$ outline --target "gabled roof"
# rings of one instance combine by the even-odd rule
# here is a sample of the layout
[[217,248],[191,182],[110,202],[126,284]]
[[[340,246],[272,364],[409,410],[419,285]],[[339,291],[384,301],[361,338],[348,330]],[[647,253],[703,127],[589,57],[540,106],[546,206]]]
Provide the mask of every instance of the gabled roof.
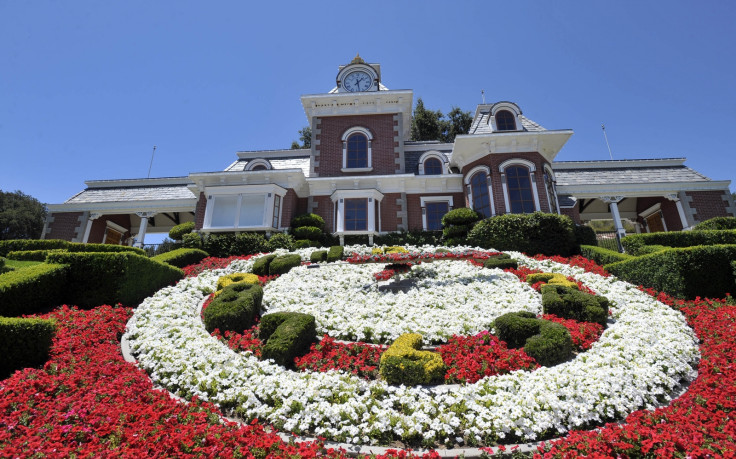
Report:
[[87,181],[88,188],[84,190],[67,200],[64,204],[147,201],[175,200],[186,199],[196,199],[196,197],[189,189],[190,180],[186,177],[171,177],[169,178],[109,180]]
[[569,162],[554,162],[552,166],[556,176],[557,186],[592,185],[629,184],[633,183],[702,182],[712,181],[711,179],[684,165],[685,158],[676,158],[672,159],[640,160],[573,161]]

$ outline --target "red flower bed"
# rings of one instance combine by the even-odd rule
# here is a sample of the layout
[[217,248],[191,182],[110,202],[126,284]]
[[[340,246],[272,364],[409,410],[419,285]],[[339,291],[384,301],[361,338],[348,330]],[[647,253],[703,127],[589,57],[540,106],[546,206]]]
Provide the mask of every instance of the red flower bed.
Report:
[[256,324],[250,329],[246,330],[242,333],[238,333],[231,331],[225,331],[224,336],[219,329],[215,329],[212,334],[217,339],[226,343],[228,347],[238,352],[250,352],[261,358],[263,343],[258,337],[258,325]]
[[566,327],[570,333],[572,338],[573,344],[579,351],[589,350],[593,343],[599,339],[603,331],[603,326],[597,323],[585,322],[579,322],[575,320],[561,318],[551,314],[544,314],[542,317],[543,319],[558,323]]
[[364,379],[374,379],[378,377],[380,356],[387,347],[358,342],[354,343],[339,343],[326,334],[321,341],[312,345],[309,353],[302,357],[296,357],[295,364],[301,370],[309,370],[322,372],[330,370],[339,370],[351,373]]
[[463,337],[454,336],[449,339],[447,344],[441,346],[437,349],[448,369],[444,379],[448,383],[474,383],[486,376],[505,374],[518,369],[532,370],[539,367],[533,358],[529,356],[521,349],[508,349],[505,343],[486,331],[485,331],[473,336]]
[[231,256],[227,258],[209,257],[205,258],[199,263],[187,266],[183,268],[186,277],[195,277],[197,276],[206,270],[220,269],[225,268],[231,264],[234,260],[246,260],[256,255],[248,255],[246,256]]

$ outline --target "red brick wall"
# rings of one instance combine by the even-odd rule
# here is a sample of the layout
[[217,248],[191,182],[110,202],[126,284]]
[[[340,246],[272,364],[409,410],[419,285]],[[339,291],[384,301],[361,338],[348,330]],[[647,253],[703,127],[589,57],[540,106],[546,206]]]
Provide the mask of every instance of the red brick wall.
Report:
[[[637,215],[659,202],[667,230],[668,231],[681,231],[683,228],[681,220],[675,202],[662,197],[653,197],[641,197],[637,199]],[[637,217],[637,221],[643,224],[645,220],[641,217]]]
[[203,227],[205,214],[207,201],[204,193],[200,191],[199,199],[196,206],[195,213],[195,229],[200,231]]
[[464,193],[459,193],[431,193],[413,194],[407,195],[407,209],[409,230],[423,230],[423,226],[421,208],[421,197],[442,196],[453,196],[453,208],[458,208],[466,206]]
[[574,207],[570,208],[560,208],[560,213],[569,217],[577,224],[581,224],[579,209],[579,207],[577,203]]
[[[120,242],[124,243],[127,238],[131,236],[131,219],[129,214],[121,214],[119,215],[103,215],[95,220],[93,222],[87,243],[102,243],[107,225],[106,222],[109,221],[128,229],[123,235]],[[136,233],[139,228],[135,228]]]
[[282,202],[281,221],[281,226],[285,227],[289,227],[293,217],[298,214],[298,198],[296,194],[293,189],[288,189],[286,194],[283,198]]
[[[54,213],[51,215],[54,220],[49,224],[50,232],[45,235],[45,239],[60,239],[68,241],[72,241],[77,235],[75,229],[80,226],[79,219],[83,212],[67,212],[65,213]],[[84,231],[84,225],[83,223],[81,231]]]
[[723,191],[710,191],[686,192],[686,195],[692,198],[690,206],[693,210],[695,222],[701,222],[716,217],[731,216],[735,216],[726,211],[729,204],[722,196],[729,192],[725,190]]
[[[315,147],[319,154],[319,166],[315,166],[315,171],[320,177],[354,175],[378,175],[395,174],[400,166],[395,163],[398,154],[394,153],[394,148],[398,146],[394,141],[394,136],[398,136],[398,123],[393,120],[393,115],[364,115],[325,117],[318,119],[316,128],[321,132],[315,136],[319,142]],[[342,173],[343,149],[342,136],[346,130],[353,127],[363,127],[369,129],[373,136],[372,143],[372,171],[361,173]]]
[[334,204],[329,196],[313,196],[313,202],[317,203],[317,207],[314,209],[313,213],[319,215],[324,219],[325,223],[325,232],[331,233],[335,231],[333,223],[334,208]]
[[385,193],[383,199],[380,204],[381,212],[380,218],[381,222],[380,228],[381,232],[392,232],[398,230],[398,226],[401,222],[401,218],[397,217],[397,212],[402,211],[402,206],[397,205],[397,199],[401,199],[401,193]]
[[462,173],[466,174],[475,167],[481,165],[489,166],[491,170],[492,188],[494,204],[497,216],[508,212],[505,208],[505,204],[499,166],[503,162],[510,159],[522,159],[530,161],[534,163],[536,168],[535,175],[535,181],[539,197],[540,209],[544,212],[549,212],[550,210],[547,198],[546,188],[544,182],[544,164],[549,164],[538,152],[525,152],[521,153],[490,154],[467,165],[462,169]]

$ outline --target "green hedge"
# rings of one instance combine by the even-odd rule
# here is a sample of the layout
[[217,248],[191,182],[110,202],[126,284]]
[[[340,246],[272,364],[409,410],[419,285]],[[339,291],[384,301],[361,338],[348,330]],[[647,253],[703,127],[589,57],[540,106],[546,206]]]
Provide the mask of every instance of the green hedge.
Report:
[[545,314],[552,314],[567,319],[573,319],[577,321],[598,323],[605,327],[608,317],[609,301],[605,296],[593,295],[568,286],[549,283],[542,286],[541,290],[542,296],[543,310]]
[[44,250],[65,249],[70,243],[64,240],[35,240],[32,239],[28,240],[10,240],[0,241],[0,256],[6,256],[9,252],[14,251]]
[[184,248],[201,249],[203,245],[202,236],[198,233],[192,233],[186,234],[182,236],[182,244]]
[[640,251],[643,246],[652,245],[659,245],[673,247],[686,247],[731,244],[736,244],[736,230],[712,230],[694,231],[648,233],[628,235],[622,239],[622,243],[627,253],[635,256],[640,255]]
[[693,230],[721,230],[736,229],[736,217],[716,217],[700,223],[694,226]]
[[310,257],[310,261],[313,263],[325,262],[327,259],[327,253],[329,253],[325,250],[318,250],[320,251],[315,251],[311,253]]
[[204,311],[203,318],[206,330],[211,333],[218,328],[221,332],[230,331],[240,333],[252,327],[256,317],[260,312],[263,294],[263,290],[259,285],[242,282],[229,284],[223,289]]
[[133,306],[163,287],[171,285],[185,276],[181,269],[132,253],[51,253],[46,262],[65,264],[69,264],[69,270],[62,300],[70,304],[74,304],[84,307],[92,307],[104,304],[113,305],[117,303]]
[[344,253],[344,247],[339,245],[335,246],[331,246],[328,252],[326,261],[331,263],[342,260]]
[[82,252],[82,253],[89,252],[122,253],[133,253],[144,256],[147,256],[146,251],[140,248],[120,245],[104,244],[95,244],[89,243],[85,244],[81,243],[69,243],[65,249],[69,252],[75,252],[73,253]]
[[67,279],[68,267],[62,264],[39,264],[19,270],[9,272],[0,276],[0,316],[12,316],[35,313],[42,309],[64,303],[62,293],[68,288]]
[[445,244],[450,245],[461,245],[466,243],[469,231],[474,227],[481,218],[480,214],[473,210],[468,208],[458,208],[450,211],[442,217],[443,234],[442,239]]
[[198,263],[209,256],[205,251],[197,249],[181,248],[152,257],[151,258],[152,260],[164,263],[181,268]]
[[269,252],[278,249],[294,250],[294,238],[290,235],[286,233],[273,233],[267,242]]
[[293,228],[292,233],[295,238],[300,240],[305,239],[315,241],[319,239],[323,231],[320,228],[312,226],[302,226],[304,227]]
[[325,224],[324,219],[320,216],[311,212],[306,214],[302,214],[297,216],[292,219],[291,224],[291,228],[310,227],[315,227],[321,230],[324,229]]
[[635,285],[644,285],[680,298],[693,299],[697,296],[717,298],[722,298],[727,293],[736,293],[736,287],[731,269],[731,263],[736,257],[736,245],[712,245],[683,248],[674,248],[606,265],[603,267],[618,277]]
[[252,267],[252,272],[257,275],[262,276],[268,276],[270,263],[278,256],[274,254],[268,254],[270,255],[263,256],[257,259],[254,263]]
[[518,260],[505,257],[492,257],[483,261],[484,267],[489,269],[493,268],[506,269],[518,269]]
[[597,237],[595,231],[590,226],[584,225],[579,225],[575,224],[574,227],[574,235],[575,233],[576,244],[580,246],[584,245],[597,246]]
[[182,240],[183,236],[192,232],[195,228],[195,222],[186,222],[175,226],[169,231],[169,237],[174,240]]
[[295,357],[306,354],[310,350],[310,345],[316,341],[316,325],[314,316],[295,312],[279,312],[265,315],[261,319],[259,330],[259,337],[264,343],[261,356],[265,359],[273,359],[276,363],[288,367],[293,367]]
[[44,363],[48,358],[49,352],[56,329],[56,322],[52,319],[18,318],[0,317],[0,379],[4,379],[18,369],[38,366]]
[[272,260],[269,266],[269,275],[276,275],[285,274],[293,268],[299,266],[301,263],[301,257],[297,254],[288,254],[284,255],[278,256]]
[[374,244],[378,246],[398,246],[411,245],[416,246],[431,245],[436,246],[442,244],[442,231],[434,231],[413,230],[409,231],[403,231],[381,234],[374,236]]
[[553,322],[537,318],[533,313],[527,312],[506,313],[496,319],[492,325],[499,339],[506,342],[509,347],[514,348],[523,347],[524,351],[541,365],[550,366],[566,361],[572,356],[573,347],[570,332],[563,326]]
[[56,252],[66,252],[66,250],[60,249],[56,249],[52,250],[38,250],[16,251],[12,251],[7,254],[7,258],[12,260],[25,261],[38,261],[42,262],[45,261],[49,253]]
[[594,261],[601,266],[607,264],[625,260],[632,259],[631,255],[619,253],[619,252],[608,249],[602,247],[586,245],[582,245],[580,249],[581,255],[584,257]]
[[568,256],[579,252],[579,248],[576,244],[574,230],[574,223],[570,218],[561,215],[536,212],[531,214],[507,214],[486,219],[476,224],[468,235],[468,242],[473,245],[488,249],[521,251],[529,255],[539,254]]
[[202,249],[214,257],[226,257],[236,255],[247,255],[259,253],[264,253],[269,251],[268,244],[264,234],[260,233],[242,233],[238,234],[230,233],[222,234],[210,234],[205,237],[202,244]]

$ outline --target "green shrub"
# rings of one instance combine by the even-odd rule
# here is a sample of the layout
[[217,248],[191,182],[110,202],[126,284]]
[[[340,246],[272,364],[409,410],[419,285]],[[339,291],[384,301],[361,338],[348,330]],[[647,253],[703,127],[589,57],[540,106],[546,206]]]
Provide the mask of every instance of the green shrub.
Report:
[[584,257],[594,261],[601,266],[610,263],[630,259],[631,255],[620,253],[606,248],[588,245],[582,245],[580,249],[581,255]]
[[206,252],[196,249],[181,248],[152,257],[151,259],[157,261],[181,268],[198,263],[205,258],[209,256]]
[[318,250],[320,251],[315,251],[311,253],[310,257],[310,261],[313,263],[325,262],[327,259],[327,250]]
[[549,283],[542,286],[541,290],[542,296],[543,310],[545,314],[553,314],[559,317],[581,321],[598,323],[605,327],[608,317],[609,302],[605,296],[594,295],[578,290],[578,288],[561,284]]
[[0,241],[0,256],[6,256],[9,252],[14,251],[45,250],[62,249],[66,249],[70,243],[68,241],[60,240],[35,240],[31,239],[27,240],[24,239],[20,240],[8,240]]
[[736,230],[706,230],[702,231],[663,232],[655,233],[651,233],[635,234],[627,236],[622,239],[622,243],[627,253],[635,256],[640,255],[641,247],[648,245],[660,245],[678,248],[682,247],[705,246],[709,245],[736,244]]
[[736,229],[736,217],[715,217],[697,224],[694,226],[693,230],[725,230]]
[[7,258],[11,260],[24,261],[37,261],[44,262],[50,252],[67,252],[63,249],[55,249],[53,250],[39,250],[17,251],[12,251],[7,254]]
[[271,235],[267,242],[268,250],[270,251],[274,251],[278,249],[294,250],[294,240],[292,236],[286,233],[276,233]]
[[496,319],[492,325],[497,336],[511,348],[518,348],[523,346],[525,353],[535,359],[540,365],[551,366],[568,360],[572,355],[572,339],[568,330],[562,325],[549,321],[537,318],[533,313],[527,312],[506,313]]
[[575,224],[573,228],[576,242],[576,245],[580,246],[584,245],[597,246],[597,237],[594,229],[589,226],[585,225],[579,225]]
[[227,285],[212,301],[204,311],[203,318],[206,330],[211,333],[218,328],[221,332],[230,331],[241,333],[253,326],[256,315],[260,312],[263,294],[262,288],[258,285],[240,282]]
[[193,232],[195,228],[195,222],[186,222],[175,226],[169,231],[169,237],[174,240],[178,241],[182,240],[184,235],[189,234]]
[[397,338],[391,346],[380,356],[379,371],[382,377],[390,384],[398,384],[411,385],[437,383],[443,380],[446,368],[442,358],[439,353],[420,350],[422,346],[422,336],[418,334],[405,334]]
[[561,215],[537,212],[530,214],[507,214],[486,219],[476,224],[474,228],[468,233],[468,243],[487,249],[504,250],[516,250],[531,255],[539,254],[568,256],[580,251],[575,242],[574,225],[570,218]]
[[511,268],[514,269],[518,269],[518,261],[514,259],[497,257],[492,257],[483,261],[484,268],[493,269],[491,268],[507,269]]
[[311,226],[302,226],[304,227],[293,228],[292,231],[293,236],[298,239],[307,239],[311,241],[317,241],[322,233],[322,231],[320,228]]
[[312,213],[307,213],[296,216],[292,219],[291,224],[291,228],[310,227],[316,227],[321,230],[324,229],[325,224],[324,219],[320,216],[316,214]]
[[343,246],[336,245],[330,247],[327,255],[326,261],[331,263],[334,262],[339,261],[343,258],[344,250]]
[[309,352],[310,345],[316,341],[316,325],[314,316],[295,312],[279,312],[265,315],[261,319],[259,330],[259,337],[264,343],[261,356],[265,359],[272,359],[278,364],[288,367],[293,367],[295,358]]
[[380,246],[393,246],[412,245],[416,246],[431,245],[436,246],[441,244],[442,238],[442,231],[432,231],[412,230],[410,231],[404,231],[387,233],[374,236],[374,244]]
[[445,239],[456,238],[463,238],[467,236],[468,232],[472,229],[473,225],[467,224],[469,225],[454,225],[445,227],[443,231],[443,235]]
[[70,265],[62,297],[63,302],[84,307],[92,307],[104,304],[113,305],[117,303],[133,306],[163,287],[170,285],[184,277],[183,270],[134,253],[62,253],[50,253],[46,262]]
[[469,208],[456,208],[446,213],[442,218],[441,222],[443,227],[447,227],[451,225],[469,225],[471,226],[481,219],[481,215],[475,211]]
[[134,253],[140,255],[147,256],[146,251],[140,248],[127,246],[106,244],[95,244],[89,243],[85,244],[81,243],[69,243],[65,250],[76,253],[81,252],[94,252],[117,253]]
[[645,255],[658,252],[664,250],[672,248],[672,247],[665,246],[661,245],[648,245],[641,247],[638,251],[638,255]]
[[301,257],[297,254],[288,254],[284,255],[278,256],[272,260],[269,266],[269,275],[276,275],[285,274],[293,268],[301,264]]
[[182,243],[184,248],[198,249],[202,249],[202,236],[198,233],[190,233],[182,235]]
[[252,272],[257,275],[262,276],[269,276],[269,267],[271,263],[278,255],[272,254],[271,254],[257,258],[252,267]]
[[6,267],[5,266],[6,259],[2,257],[0,257],[0,268]]
[[233,251],[233,246],[235,239],[235,233],[224,233],[222,234],[208,234],[203,237],[202,242],[202,249],[214,257],[227,257],[231,255]]
[[294,249],[301,249],[306,248],[313,247],[315,248],[320,247],[320,243],[316,241],[313,241],[305,239],[300,239],[302,240],[296,240],[294,243]]
[[0,379],[4,379],[18,369],[38,366],[44,363],[48,358],[49,352],[56,329],[56,325],[54,319],[14,318],[0,317]]
[[269,252],[268,244],[264,234],[260,233],[242,233],[235,236],[230,255],[246,255]]
[[63,303],[63,292],[68,288],[67,281],[68,266],[60,264],[38,264],[21,270],[8,272],[0,276],[0,316],[14,316],[34,313],[45,308],[58,305]]
[[644,285],[680,298],[693,299],[697,296],[716,298],[722,298],[727,293],[735,292],[736,288],[731,270],[731,263],[736,257],[736,245],[711,245],[682,248],[674,248],[606,265],[603,267],[618,277],[635,285]]

